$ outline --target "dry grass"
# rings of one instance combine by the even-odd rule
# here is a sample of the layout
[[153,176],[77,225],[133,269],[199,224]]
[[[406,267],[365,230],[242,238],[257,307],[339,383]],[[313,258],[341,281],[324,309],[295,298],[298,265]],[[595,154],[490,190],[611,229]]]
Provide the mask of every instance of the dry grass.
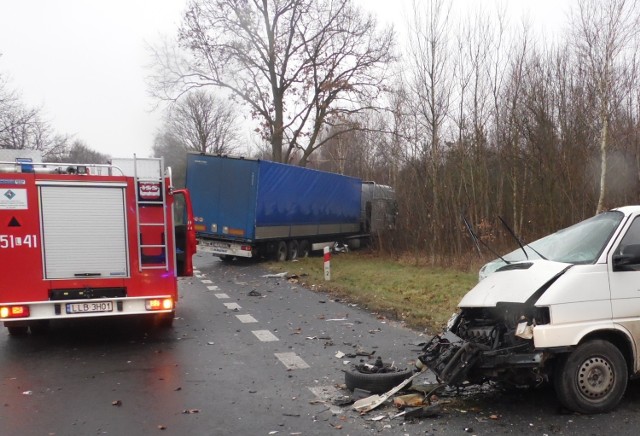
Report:
[[477,268],[474,272],[462,271],[453,267],[446,268],[430,266],[424,266],[424,262],[417,262],[413,259],[392,259],[376,256],[363,250],[346,254],[333,255],[331,262],[331,282],[324,281],[322,257],[311,257],[292,263],[270,263],[271,270],[280,272],[284,271],[301,276],[300,282],[308,287],[312,285],[335,296],[360,305],[370,310],[407,323],[411,327],[434,332],[440,331],[453,312],[461,298],[477,281]]

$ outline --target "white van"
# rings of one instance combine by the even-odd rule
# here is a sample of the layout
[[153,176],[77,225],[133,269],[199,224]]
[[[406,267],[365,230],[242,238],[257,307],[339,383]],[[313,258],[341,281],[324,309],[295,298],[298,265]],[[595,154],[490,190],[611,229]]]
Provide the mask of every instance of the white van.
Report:
[[484,277],[459,303],[459,312],[451,318],[445,334],[433,338],[426,346],[420,360],[436,373],[442,381],[455,386],[468,382],[479,383],[489,380],[520,386],[530,386],[552,380],[560,402],[567,408],[584,413],[598,413],[613,409],[620,401],[625,391],[629,377],[640,373],[640,206],[628,206],[602,213],[523,247],[518,256],[515,251],[508,257],[485,266]]

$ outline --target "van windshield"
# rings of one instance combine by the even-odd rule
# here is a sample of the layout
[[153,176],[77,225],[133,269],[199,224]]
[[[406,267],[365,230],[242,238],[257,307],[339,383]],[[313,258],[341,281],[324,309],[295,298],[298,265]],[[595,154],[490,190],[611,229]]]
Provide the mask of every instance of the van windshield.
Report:
[[[577,264],[593,264],[602,252],[605,246],[624,217],[623,213],[618,211],[609,211],[600,214],[537,240],[524,247],[530,259],[539,259],[540,257],[535,251],[549,260],[566,263]],[[525,260],[524,251],[517,249],[503,257],[509,261],[518,261]]]

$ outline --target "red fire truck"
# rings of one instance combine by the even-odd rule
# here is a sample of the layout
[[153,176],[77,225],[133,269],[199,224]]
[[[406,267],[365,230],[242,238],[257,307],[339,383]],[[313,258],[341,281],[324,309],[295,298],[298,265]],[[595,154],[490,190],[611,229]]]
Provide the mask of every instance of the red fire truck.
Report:
[[6,160],[8,150],[0,152],[0,318],[11,335],[45,331],[51,320],[94,317],[130,315],[152,316],[161,325],[170,326],[173,322],[177,300],[177,277],[193,275],[192,256],[197,248],[188,191],[173,188],[170,168],[164,169],[163,159],[138,158],[113,160],[109,165],[44,163],[30,157]]

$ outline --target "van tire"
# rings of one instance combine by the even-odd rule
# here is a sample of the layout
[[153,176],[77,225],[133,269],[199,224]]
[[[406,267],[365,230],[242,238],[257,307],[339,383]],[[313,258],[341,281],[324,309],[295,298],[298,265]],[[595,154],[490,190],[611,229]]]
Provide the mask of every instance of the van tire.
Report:
[[351,391],[357,388],[367,391],[373,394],[378,394],[385,393],[413,375],[413,370],[408,368],[407,369],[384,373],[366,373],[359,371],[356,366],[352,366],[349,370],[343,370],[345,374],[345,386]]
[[603,413],[614,409],[620,402],[625,392],[629,376],[627,365],[624,357],[620,350],[610,342],[602,340],[591,340],[580,345],[571,353],[559,359],[554,376],[554,386],[560,403],[568,409],[585,414]]

